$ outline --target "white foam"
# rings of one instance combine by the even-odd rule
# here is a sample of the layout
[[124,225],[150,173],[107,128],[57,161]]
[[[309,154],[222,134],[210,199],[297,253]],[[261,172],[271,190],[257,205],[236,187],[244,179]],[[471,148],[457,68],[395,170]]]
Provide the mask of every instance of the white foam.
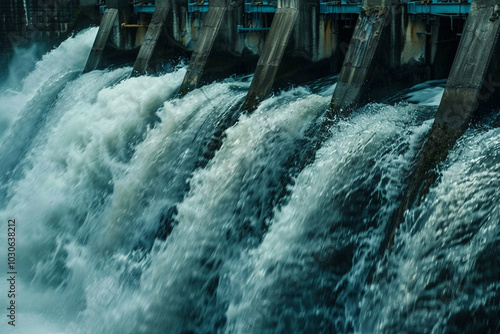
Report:
[[[34,70],[29,73],[22,81],[20,88],[10,89],[3,91],[0,95],[0,132],[2,126],[5,130],[16,117],[26,104],[46,82],[54,76],[64,73],[83,70],[95,38],[98,28],[89,28],[70,38],[61,43],[59,46],[43,56],[36,64]],[[10,82],[10,86],[16,86],[14,83]],[[17,66],[24,66],[18,63]],[[32,52],[37,52],[34,48]]]

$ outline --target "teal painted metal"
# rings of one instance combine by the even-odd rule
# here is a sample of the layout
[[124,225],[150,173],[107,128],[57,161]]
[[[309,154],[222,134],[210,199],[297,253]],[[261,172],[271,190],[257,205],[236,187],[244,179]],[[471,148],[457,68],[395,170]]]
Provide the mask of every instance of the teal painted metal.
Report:
[[192,1],[188,2],[188,11],[189,13],[200,12],[208,12],[209,6],[209,2],[207,1],[199,2],[197,1],[191,2]]
[[245,0],[245,12],[250,13],[276,13],[277,1],[263,1]]
[[134,7],[133,9],[135,13],[144,13],[153,14],[155,10],[155,6],[150,4],[146,5],[134,5]]
[[[153,14],[155,10],[155,5],[149,4],[147,5],[134,5],[133,9],[134,13],[144,13]],[[100,13],[103,14],[106,9],[106,6],[100,6],[99,9]]]
[[359,14],[363,5],[362,2],[356,1],[350,1],[346,0],[336,1],[321,0],[320,7],[320,14]]
[[238,25],[237,27],[237,31],[240,33],[248,33],[255,32],[268,31],[271,29],[269,28],[246,28],[241,25]]
[[[471,0],[459,2],[446,2],[435,0],[429,1],[413,1],[407,3],[407,13],[411,15],[465,15],[470,14]],[[320,9],[320,14],[359,14],[362,7],[362,2],[345,0],[333,1],[325,0],[321,0]],[[276,13],[276,1],[263,1],[245,0],[245,12],[250,13]],[[210,2],[206,1],[204,3],[192,2],[188,2],[188,11],[190,14],[196,12],[208,12]],[[134,13],[144,13],[153,14],[155,9],[155,5],[150,4],[146,5],[134,5]],[[106,6],[99,6],[100,13],[104,13]],[[254,28],[241,28],[242,32]]]
[[434,0],[427,2],[408,2],[407,6],[408,14],[419,15],[466,15],[470,13],[471,3],[470,5],[470,0],[463,2],[445,2]]

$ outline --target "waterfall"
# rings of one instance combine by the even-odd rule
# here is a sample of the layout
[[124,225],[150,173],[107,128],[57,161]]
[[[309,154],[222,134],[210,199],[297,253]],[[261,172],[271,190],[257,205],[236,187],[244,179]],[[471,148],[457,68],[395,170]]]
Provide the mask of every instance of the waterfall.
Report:
[[421,205],[408,212],[405,223],[395,238],[395,251],[383,266],[391,279],[385,279],[370,286],[361,303],[361,318],[370,325],[365,331],[390,332],[395,330],[418,331],[423,328],[430,332],[488,332],[499,324],[486,320],[497,318],[500,283],[498,279],[500,273],[498,265],[500,245],[499,208],[500,194],[499,190],[500,174],[500,130],[488,129],[470,129],[443,166],[441,182],[434,188]]
[[[33,97],[45,84],[49,84],[69,72],[80,71],[83,69],[97,32],[98,28],[90,28],[83,31],[77,35],[66,40],[58,47],[45,54],[36,64],[34,69],[25,77],[21,78],[13,74],[6,82],[2,88],[0,95],[0,137],[1,137],[25,106],[30,102]],[[26,57],[25,62],[19,62],[13,61],[17,67],[31,66],[30,62],[33,57]],[[37,48],[31,48],[30,52],[35,53]],[[42,89],[41,95],[45,95]]]
[[362,288],[367,272],[367,262],[374,260],[374,254],[381,241],[384,225],[379,223],[393,210],[398,191],[404,181],[402,177],[407,169],[418,144],[431,125],[428,121],[420,124],[415,106],[401,106],[397,108],[381,105],[371,105],[359,111],[349,122],[341,121],[331,129],[332,136],[317,153],[315,162],[304,170],[297,178],[287,205],[277,212],[263,241],[258,247],[248,250],[238,262],[244,266],[240,276],[230,280],[229,285],[235,288],[228,310],[228,326],[226,332],[255,333],[293,332],[295,328],[301,328],[306,332],[347,332],[353,330],[340,320],[351,312],[354,305],[344,294],[358,294],[356,290]]
[[[390,216],[397,208],[410,171],[426,137],[443,93],[443,81],[428,82],[400,92],[383,103],[370,103],[355,110],[351,117],[329,121],[325,115],[337,78],[329,77],[279,92],[264,100],[252,114],[238,114],[238,107],[248,92],[251,76],[232,77],[197,88],[181,98],[176,95],[187,69],[183,64],[170,63],[167,70],[154,76],[130,77],[131,67],[118,68],[81,73],[98,29],[92,28],[73,36],[42,57],[22,80],[6,80],[0,99],[0,116],[4,125],[0,147],[0,221],[16,220],[16,327],[9,326],[2,313],[1,333],[284,333],[493,332],[498,329],[499,299],[500,131],[481,121],[471,127],[439,168],[441,176],[424,200],[406,213],[405,220],[396,233],[392,250],[383,257],[378,253]],[[6,315],[8,283],[4,264],[0,284],[0,304]],[[6,228],[0,235],[0,259],[8,258]]]

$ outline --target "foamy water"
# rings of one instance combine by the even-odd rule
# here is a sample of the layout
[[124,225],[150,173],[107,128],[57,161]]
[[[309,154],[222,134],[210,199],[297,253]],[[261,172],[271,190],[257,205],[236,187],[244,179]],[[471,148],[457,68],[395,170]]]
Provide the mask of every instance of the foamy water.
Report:
[[[0,155],[2,164],[0,220],[16,219],[17,323],[15,331],[4,320],[0,323],[1,333],[323,333],[430,332],[487,331],[498,315],[499,183],[499,131],[485,126],[469,130],[440,167],[440,178],[422,204],[411,209],[396,234],[393,251],[381,260],[378,253],[388,219],[395,209],[443,93],[442,82],[428,82],[403,93],[402,103],[369,104],[356,110],[350,118],[328,124],[324,117],[336,79],[328,78],[277,93],[265,100],[253,114],[240,115],[237,110],[249,87],[249,77],[233,78],[203,86],[178,99],[175,95],[187,70],[182,65],[160,75],[129,78],[130,67],[79,74],[97,30],[91,29],[71,38],[42,58],[15,91],[6,91],[0,100],[18,99],[16,115],[1,115],[7,120]],[[1,279],[0,291],[8,291],[7,280]],[[0,305],[8,305],[7,295],[1,292]],[[0,245],[7,245],[6,233],[0,233]],[[0,258],[7,258],[7,247],[0,247]],[[373,269],[377,274],[372,282],[369,277]]]

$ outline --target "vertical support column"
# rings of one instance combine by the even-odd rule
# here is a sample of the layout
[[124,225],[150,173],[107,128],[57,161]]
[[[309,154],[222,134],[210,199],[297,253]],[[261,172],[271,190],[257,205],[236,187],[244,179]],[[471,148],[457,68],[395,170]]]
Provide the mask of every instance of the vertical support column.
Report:
[[[350,108],[356,104],[359,100],[361,95],[366,88],[366,82],[372,66],[372,62],[376,54],[382,36],[387,33],[385,27],[391,23],[391,10],[385,2],[385,0],[365,0],[364,6],[357,21],[349,46],[330,105],[330,110],[335,114]],[[396,47],[391,45],[385,47],[389,48]]]
[[390,17],[390,64],[390,68],[394,70],[399,67],[400,67],[401,63],[402,41],[402,32],[401,7],[397,5],[389,5]]
[[269,34],[266,40],[263,52],[259,59],[256,70],[247,97],[242,109],[250,112],[256,109],[257,105],[268,95],[270,91],[293,29],[298,16],[299,8],[299,0],[279,0],[277,10],[272,22]]
[[87,73],[96,69],[100,61],[102,54],[111,31],[116,22],[118,13],[118,9],[114,8],[109,8],[105,10],[105,11],[99,27],[98,33],[95,40],[90,54],[85,67],[83,73]]
[[449,151],[467,128],[472,116],[479,106],[481,101],[480,91],[495,51],[500,30],[500,9],[494,0],[473,0],[471,8],[451,71],[434,123],[416,166],[412,173],[409,185],[404,194],[403,200],[393,218],[384,245],[384,249],[389,248],[397,228],[404,218],[404,212],[426,195],[438,176],[435,168],[437,164],[445,160]]
[[118,18],[117,23],[114,27],[113,34],[110,35],[110,39],[107,44],[110,45],[119,50],[130,50],[134,47],[133,42],[133,38],[131,37],[130,30],[126,29],[122,29],[122,24],[128,24],[131,22],[132,16],[131,18],[132,10],[131,1],[127,0],[106,0],[106,8],[114,8],[118,9]]
[[210,0],[209,5],[209,10],[206,17],[190,61],[188,69],[179,92],[181,94],[185,94],[198,86],[200,82],[203,71],[215,40],[219,31],[222,22],[230,4],[228,0]]
[[149,62],[154,51],[164,23],[171,6],[169,0],[156,0],[155,5],[155,10],[149,24],[147,32],[133,67],[132,76],[138,76],[143,74],[146,72]]

